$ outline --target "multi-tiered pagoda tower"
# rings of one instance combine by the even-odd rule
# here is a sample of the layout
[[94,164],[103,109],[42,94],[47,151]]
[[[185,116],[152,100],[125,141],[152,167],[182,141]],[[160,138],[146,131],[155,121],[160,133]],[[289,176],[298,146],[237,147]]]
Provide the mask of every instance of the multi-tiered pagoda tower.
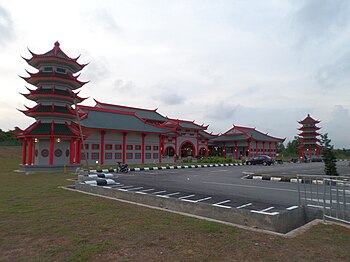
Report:
[[32,57],[29,59],[24,58],[28,64],[37,69],[38,73],[31,73],[27,71],[30,77],[22,77],[25,81],[35,87],[35,89],[28,89],[29,93],[23,94],[26,98],[38,103],[34,107],[21,111],[26,115],[35,119],[35,122],[25,130],[17,130],[16,134],[18,138],[22,140],[22,163],[21,168],[25,170],[40,169],[50,167],[50,171],[54,167],[60,168],[64,166],[68,168],[74,168],[80,164],[81,156],[81,136],[75,122],[78,116],[81,117],[72,106],[77,103],[81,102],[85,99],[78,96],[78,92],[74,92],[86,83],[78,80],[74,74],[82,70],[87,65],[76,62],[79,57],[73,59],[67,56],[60,48],[60,44],[56,42],[53,49],[43,54],[35,54],[30,51]]
[[314,119],[308,114],[306,118],[301,121],[297,122],[303,126],[298,129],[302,132],[299,135],[302,144],[298,147],[298,149],[300,153],[300,157],[304,159],[307,158],[314,158],[319,156],[321,147],[316,143],[320,140],[318,140],[317,136],[321,135],[317,132],[320,128],[316,126],[320,121]]

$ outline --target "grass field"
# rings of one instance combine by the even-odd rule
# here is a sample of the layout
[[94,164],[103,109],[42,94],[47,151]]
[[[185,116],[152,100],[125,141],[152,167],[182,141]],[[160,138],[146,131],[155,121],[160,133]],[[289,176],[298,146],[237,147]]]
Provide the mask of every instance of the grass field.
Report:
[[20,150],[12,148],[8,149],[0,147],[0,261],[350,261],[350,230],[341,226],[321,224],[294,238],[289,239],[268,234],[258,233],[216,223],[178,215],[69,191],[59,188],[59,186],[73,184],[66,178],[73,178],[73,175],[54,174],[40,174],[28,175],[12,171],[18,167]]

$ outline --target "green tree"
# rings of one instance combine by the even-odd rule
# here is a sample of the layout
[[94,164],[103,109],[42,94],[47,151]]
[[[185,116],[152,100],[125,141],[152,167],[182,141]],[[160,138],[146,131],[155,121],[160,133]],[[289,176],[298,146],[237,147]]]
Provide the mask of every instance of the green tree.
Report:
[[333,151],[333,146],[329,143],[331,143],[331,141],[328,137],[328,133],[323,134],[325,135],[321,135],[321,138],[320,143],[322,147],[322,153],[325,165],[325,174],[328,176],[337,176],[339,175],[337,171],[336,164],[336,159],[335,155]]
[[295,136],[293,140],[288,142],[286,148],[284,152],[286,156],[290,156],[297,157],[299,155],[298,146],[302,145],[301,144],[300,139],[298,136]]

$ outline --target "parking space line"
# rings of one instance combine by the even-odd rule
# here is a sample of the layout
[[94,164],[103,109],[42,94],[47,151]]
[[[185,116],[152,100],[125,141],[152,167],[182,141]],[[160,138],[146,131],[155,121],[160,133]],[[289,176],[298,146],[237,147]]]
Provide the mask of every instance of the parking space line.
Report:
[[286,208],[288,210],[292,210],[298,208],[298,206],[293,206]]
[[162,190],[164,191],[153,192],[152,194],[157,194],[166,192],[166,190]]
[[211,199],[213,197],[208,197],[201,199],[195,201],[198,202],[199,202]]
[[119,188],[121,189],[128,189],[133,187],[135,187],[131,185],[129,186],[123,186]]
[[213,204],[214,205],[219,205],[232,201],[230,200],[226,200],[224,201],[223,201]]
[[253,205],[251,204],[253,203],[249,203],[242,205],[235,208],[239,209],[249,206]]
[[274,209],[274,207],[270,207],[266,208],[262,210],[260,210],[260,212],[264,212],[268,211],[272,209]]
[[139,190],[142,192],[144,192],[153,191],[154,189],[153,188],[151,189]]
[[130,188],[128,189],[129,191],[134,190],[138,190],[144,188],[142,187],[138,187],[134,188]]
[[178,192],[174,193],[166,194],[166,196],[171,196],[180,194],[180,192]]
[[189,195],[178,198],[179,199],[184,199],[195,196],[194,194],[190,195]]
[[249,212],[256,213],[266,215],[273,215],[271,216],[277,215],[280,213],[278,212],[271,212],[273,213],[261,211],[252,210]]
[[225,208],[229,209],[233,208],[230,206],[222,205],[222,204],[230,202],[232,200],[227,200],[223,201],[213,204],[213,206]]

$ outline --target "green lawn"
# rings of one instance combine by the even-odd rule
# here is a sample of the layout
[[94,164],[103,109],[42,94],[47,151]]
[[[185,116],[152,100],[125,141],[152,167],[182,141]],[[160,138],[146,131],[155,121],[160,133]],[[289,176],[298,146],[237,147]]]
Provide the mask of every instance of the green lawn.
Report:
[[54,174],[39,174],[29,175],[13,172],[20,160],[16,158],[0,157],[0,261],[162,261],[350,261],[350,229],[333,225],[318,225],[305,233],[294,238],[288,239],[268,234],[258,233],[224,225],[165,212],[87,195],[62,189],[59,186],[72,184],[66,178],[73,178],[73,175]]

